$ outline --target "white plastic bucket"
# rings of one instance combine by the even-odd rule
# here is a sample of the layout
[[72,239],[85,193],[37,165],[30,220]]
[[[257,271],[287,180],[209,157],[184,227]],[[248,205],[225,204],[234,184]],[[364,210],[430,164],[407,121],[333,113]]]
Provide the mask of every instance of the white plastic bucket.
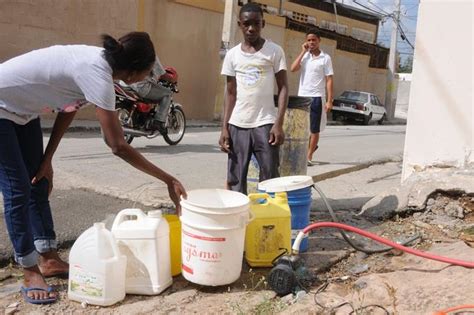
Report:
[[188,192],[188,198],[181,201],[182,211],[181,221],[182,225],[182,275],[189,281],[197,284],[209,286],[216,286],[229,284],[237,280],[240,276],[242,265],[246,225],[250,220],[249,199],[246,195],[228,190],[216,189],[203,189]]

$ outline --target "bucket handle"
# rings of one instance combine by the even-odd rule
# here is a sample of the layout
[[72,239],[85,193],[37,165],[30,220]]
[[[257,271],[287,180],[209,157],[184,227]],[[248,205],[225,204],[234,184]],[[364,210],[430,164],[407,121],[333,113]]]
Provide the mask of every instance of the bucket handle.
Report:
[[118,258],[122,256],[122,255],[119,249],[118,244],[113,234],[111,232],[108,236],[109,240],[112,245],[112,249],[114,254],[114,257],[118,257]]
[[235,212],[226,212],[228,213],[210,211],[207,209],[201,208],[192,204],[186,202],[181,201],[181,205],[184,209],[185,208],[190,211],[213,215],[220,215],[225,216],[234,215],[242,212],[244,211],[240,210],[244,206],[232,207],[234,209],[239,209],[239,211]]
[[144,220],[146,218],[146,214],[140,209],[136,208],[128,208],[130,209],[125,209],[119,212],[116,217],[114,221],[112,229],[117,228],[120,224],[128,220],[126,220],[126,216],[136,216],[138,221]]
[[[229,228],[227,227],[217,227],[203,226],[199,226],[195,224],[191,224],[185,221],[187,220],[182,217],[180,217],[180,221],[185,224],[194,227],[201,228],[199,229],[213,230],[220,231],[225,230],[229,230]],[[233,228],[244,228],[247,224],[255,219],[255,215],[253,214],[251,210],[249,210],[247,214],[248,214],[247,218],[243,217],[245,216],[240,216],[240,225]]]
[[[108,240],[111,245],[112,250],[114,255],[114,259],[116,257],[120,257],[122,256],[120,251],[118,247],[118,244],[113,234],[109,232],[110,233],[106,233],[105,236]],[[96,239],[98,240],[100,237],[101,229],[106,229],[104,224],[102,223],[97,223],[93,226],[95,227]],[[98,224],[100,225],[95,225]]]
[[242,216],[241,219],[241,225],[240,223],[241,228],[245,227],[246,225],[255,219],[255,217],[254,213],[250,210],[249,209],[248,216],[246,219]]

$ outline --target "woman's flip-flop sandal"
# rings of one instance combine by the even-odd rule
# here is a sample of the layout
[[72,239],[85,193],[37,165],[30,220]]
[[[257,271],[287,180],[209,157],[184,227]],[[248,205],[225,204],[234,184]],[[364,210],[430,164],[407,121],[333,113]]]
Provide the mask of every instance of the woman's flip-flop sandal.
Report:
[[44,299],[35,299],[28,296],[28,292],[33,291],[41,291],[49,293],[54,292],[54,289],[51,287],[49,285],[47,289],[46,289],[34,287],[29,288],[21,287],[21,292],[23,297],[26,302],[33,304],[49,304],[53,303],[57,301],[57,297],[51,298],[51,297]]

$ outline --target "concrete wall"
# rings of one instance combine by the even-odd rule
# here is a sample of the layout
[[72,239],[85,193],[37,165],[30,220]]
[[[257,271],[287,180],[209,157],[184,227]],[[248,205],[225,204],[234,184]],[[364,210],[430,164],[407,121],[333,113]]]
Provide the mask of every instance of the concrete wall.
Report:
[[[56,44],[81,44],[100,45],[100,34],[107,33],[116,37],[136,29],[137,23],[137,1],[125,0],[110,0],[106,1],[88,0],[76,0],[72,1],[56,0],[44,0],[40,1],[30,0],[21,1],[0,1],[0,53],[0,62],[31,50],[50,46]],[[77,118],[95,118],[94,109],[89,107],[79,111]]]
[[[283,10],[301,13],[306,15],[316,17],[316,22],[319,26],[323,20],[329,22],[335,23],[336,19],[335,15],[328,12],[325,12],[301,5],[289,2],[290,1],[283,1]],[[353,32],[353,28],[363,29],[374,34],[374,41],[376,37],[377,26],[372,24],[348,18],[343,16],[339,16],[339,24],[347,26],[347,31],[346,35],[350,36]],[[274,8],[279,8],[280,0],[258,0],[257,2],[270,6]]]
[[48,0],[36,1],[32,0],[16,1],[1,0],[0,5],[0,55],[0,62],[25,52],[35,49],[57,44],[85,43],[95,45],[99,43],[99,34],[108,33],[114,36],[120,35],[135,29],[137,21],[136,1],[124,0],[93,1],[83,0],[66,1],[62,0]]
[[213,118],[215,97],[220,69],[219,64],[219,52],[223,18],[222,14],[213,10],[199,9],[195,7],[170,1],[145,0],[144,30],[150,33],[161,61],[165,65],[172,65],[177,69],[179,76],[179,85],[180,93],[175,96],[176,101],[182,104],[188,118],[209,120]]
[[[99,36],[103,33],[108,33],[116,37],[135,30],[144,30],[150,34],[155,44],[156,50],[163,64],[173,66],[178,69],[180,93],[174,98],[183,105],[188,118],[196,119],[211,120],[221,112],[222,95],[223,85],[219,80],[221,64],[219,56],[223,18],[224,0],[82,0],[5,0],[0,2],[0,41],[0,62],[27,51],[56,44],[66,44],[77,43],[99,45]],[[324,38],[320,47],[332,56],[335,70],[335,91],[336,95],[346,89],[364,89],[374,92],[384,86],[385,78],[381,82],[378,75],[368,68],[368,56],[354,54],[336,50],[336,42]],[[303,33],[285,30],[285,18],[265,14],[266,26],[263,31],[263,35],[285,48],[288,67],[300,51],[304,37]],[[334,15],[284,1],[285,9],[313,15],[317,15],[317,19],[335,20]],[[375,31],[375,26],[341,17],[341,22],[356,27]],[[290,94],[297,94],[299,75],[289,73]],[[78,112],[77,118],[93,119],[95,115],[93,108],[87,108]],[[278,7],[279,1],[273,0],[259,2]],[[240,42],[242,38],[240,30],[236,29],[236,42]],[[378,93],[381,98],[384,93]]]
[[411,82],[411,73],[409,76],[405,74],[400,74],[398,78],[398,84],[396,100],[395,114],[395,118],[407,119],[409,105],[409,101]]
[[[412,81],[408,113],[407,132],[406,136],[402,178],[404,180],[418,172],[422,172],[429,168],[443,167],[474,168],[474,131],[473,127],[474,119],[472,86],[473,88],[473,32],[472,23],[474,12],[473,1],[427,1],[420,1],[415,49]],[[449,45],[439,45],[449,41]],[[432,23],[435,21],[443,21],[443,23]]]

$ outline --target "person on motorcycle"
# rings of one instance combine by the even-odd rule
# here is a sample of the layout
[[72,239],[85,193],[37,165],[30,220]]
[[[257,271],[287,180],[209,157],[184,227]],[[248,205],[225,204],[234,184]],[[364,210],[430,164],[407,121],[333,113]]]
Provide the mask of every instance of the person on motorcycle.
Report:
[[162,65],[158,57],[156,57],[156,61],[150,74],[145,80],[132,84],[131,86],[137,93],[141,97],[147,100],[149,100],[158,104],[158,109],[155,113],[154,119],[151,127],[158,130],[162,133],[166,132],[166,129],[165,125],[168,112],[171,101],[172,90],[171,89],[160,84],[160,80],[173,82],[176,78],[173,78],[171,73],[167,72]]
[[[21,292],[25,301],[35,304],[43,304],[55,302],[59,296],[46,282],[44,277],[68,274],[69,266],[59,256],[49,200],[49,194],[53,187],[53,174],[52,159],[62,137],[74,117],[77,110],[90,103],[95,105],[96,114],[103,132],[106,143],[113,153],[141,171],[157,178],[167,184],[169,195],[180,213],[180,196],[186,198],[186,192],[182,184],[174,177],[150,162],[124,140],[123,131],[115,110],[115,100],[114,81],[121,80],[129,84],[141,81],[150,73],[155,62],[154,46],[148,34],[143,32],[132,32],[117,40],[108,35],[102,35],[103,47],[80,45],[58,45],[32,51],[0,63],[0,188],[3,194],[5,219],[8,231],[15,253],[15,260],[23,267],[24,281]],[[43,138],[39,115],[50,112],[58,112],[46,149],[43,154]]]

